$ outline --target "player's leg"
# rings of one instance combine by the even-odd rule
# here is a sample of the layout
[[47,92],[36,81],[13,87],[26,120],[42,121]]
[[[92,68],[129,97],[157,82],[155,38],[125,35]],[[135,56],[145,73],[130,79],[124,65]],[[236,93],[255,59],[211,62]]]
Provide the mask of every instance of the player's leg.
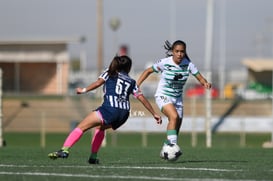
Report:
[[107,126],[101,125],[103,126],[96,127],[94,132],[93,137],[91,144],[91,152],[88,162],[91,164],[98,164],[99,162],[98,158],[97,157],[98,152],[104,139],[105,135],[105,130],[109,128],[111,128],[111,125]]
[[168,104],[164,106],[163,105],[162,113],[168,117],[167,132],[167,140],[169,143],[176,144],[177,142],[177,126],[179,123],[179,117],[175,108],[173,104]]
[[91,112],[84,120],[80,122],[76,128],[71,132],[65,141],[63,145],[63,149],[68,149],[72,147],[81,137],[85,131],[89,129],[99,125],[101,124],[101,120],[100,119],[97,115],[96,111],[92,112]]
[[173,144],[177,144],[178,133],[177,130],[177,121],[179,117],[174,115],[177,115],[177,111],[176,111],[174,106],[171,103],[164,106],[163,107],[162,112],[168,117],[167,132],[167,139],[164,141],[162,149],[160,152],[160,157],[163,159],[165,159],[165,155],[163,154],[163,150],[165,146]]
[[176,127],[177,135],[179,134],[181,126],[182,126],[183,117],[183,113],[184,107],[183,108],[182,98],[180,98],[173,101],[175,102],[174,105],[175,106],[178,116],[179,116],[177,122]]
[[101,124],[101,120],[100,119],[97,115],[96,112],[92,112],[82,121],[81,121],[75,129],[73,129],[67,137],[65,141],[61,150],[54,152],[48,154],[48,155],[51,159],[62,158],[67,158],[69,155],[69,149],[80,139],[84,132],[90,128],[92,128]]
[[[182,99],[176,99],[175,104],[176,109],[179,117],[178,118],[176,127],[177,135],[177,141],[178,139],[178,135],[180,131],[181,125],[182,127],[183,115],[183,109],[184,111],[183,107],[184,108],[183,106]],[[176,157],[177,155],[176,159],[180,157],[182,154],[182,150],[181,147],[179,152],[177,152]]]
[[125,123],[129,116],[129,111],[127,110],[122,110],[118,111],[114,110],[105,109],[102,107],[101,106],[98,110],[99,115],[101,119],[102,121],[103,119],[104,124],[96,128],[95,132],[93,136],[92,143],[91,154],[88,161],[91,164],[98,164],[99,162],[99,160],[97,158],[97,154],[100,148],[105,135],[105,130],[111,128],[114,130],[115,130],[121,126]]
[[177,143],[177,122],[179,118],[177,111],[172,99],[170,97],[164,96],[156,96],[155,99],[156,103],[163,114],[168,117],[167,132],[167,140],[165,141],[166,145],[168,143]]

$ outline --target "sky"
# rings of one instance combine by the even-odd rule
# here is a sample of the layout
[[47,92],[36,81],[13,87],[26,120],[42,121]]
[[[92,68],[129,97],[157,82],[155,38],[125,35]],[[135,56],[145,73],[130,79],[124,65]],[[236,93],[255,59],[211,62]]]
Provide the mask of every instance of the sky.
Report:
[[[106,68],[120,45],[125,44],[129,47],[129,54],[133,60],[133,68],[137,70],[143,70],[146,65],[166,56],[163,46],[165,40],[172,42],[179,39],[187,42],[187,51],[190,58],[200,70],[204,69],[206,30],[206,10],[207,0],[103,0],[103,4],[104,64]],[[17,40],[66,38],[70,39],[84,37],[86,38],[86,42],[82,44],[72,43],[69,47],[71,57],[76,57],[80,56],[81,52],[85,52],[87,57],[87,70],[97,69],[97,28],[96,15],[97,0],[0,0],[1,4],[0,9],[0,40],[19,39]],[[212,50],[211,66],[213,71],[218,69],[220,65],[225,65],[226,71],[243,68],[241,62],[243,58],[252,57],[272,58],[273,54],[273,1],[269,0],[214,0],[214,8]],[[116,31],[111,30],[110,19],[118,18],[121,23],[119,27]]]

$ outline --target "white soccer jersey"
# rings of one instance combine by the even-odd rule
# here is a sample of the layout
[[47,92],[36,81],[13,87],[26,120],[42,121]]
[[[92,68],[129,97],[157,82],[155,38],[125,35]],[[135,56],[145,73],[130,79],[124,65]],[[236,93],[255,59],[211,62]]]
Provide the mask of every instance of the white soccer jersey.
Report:
[[158,60],[152,67],[154,71],[154,72],[161,73],[161,77],[159,82],[155,96],[166,95],[164,96],[178,97],[182,96],[183,92],[183,88],[190,74],[197,75],[199,72],[195,65],[189,60],[185,58],[182,61],[178,66],[173,60],[172,56],[166,58]]

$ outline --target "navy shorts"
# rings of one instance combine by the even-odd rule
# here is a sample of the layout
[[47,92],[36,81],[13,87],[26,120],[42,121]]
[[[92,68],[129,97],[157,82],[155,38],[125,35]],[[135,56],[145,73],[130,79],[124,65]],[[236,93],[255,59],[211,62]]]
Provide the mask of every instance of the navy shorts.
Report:
[[97,107],[96,111],[99,111],[103,119],[104,125],[111,125],[113,130],[115,130],[125,123],[127,120],[129,116],[129,111],[127,110],[114,108],[112,107],[108,107],[102,106],[98,108]]

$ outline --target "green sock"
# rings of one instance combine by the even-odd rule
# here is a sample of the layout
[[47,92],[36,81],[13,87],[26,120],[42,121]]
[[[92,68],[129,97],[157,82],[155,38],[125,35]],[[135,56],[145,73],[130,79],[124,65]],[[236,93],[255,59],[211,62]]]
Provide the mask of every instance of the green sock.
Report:
[[167,136],[172,135],[177,135],[177,131],[175,130],[167,130]]
[[167,140],[170,141],[168,142],[173,144],[174,142],[176,145],[177,141],[177,131],[175,130],[167,130]]

